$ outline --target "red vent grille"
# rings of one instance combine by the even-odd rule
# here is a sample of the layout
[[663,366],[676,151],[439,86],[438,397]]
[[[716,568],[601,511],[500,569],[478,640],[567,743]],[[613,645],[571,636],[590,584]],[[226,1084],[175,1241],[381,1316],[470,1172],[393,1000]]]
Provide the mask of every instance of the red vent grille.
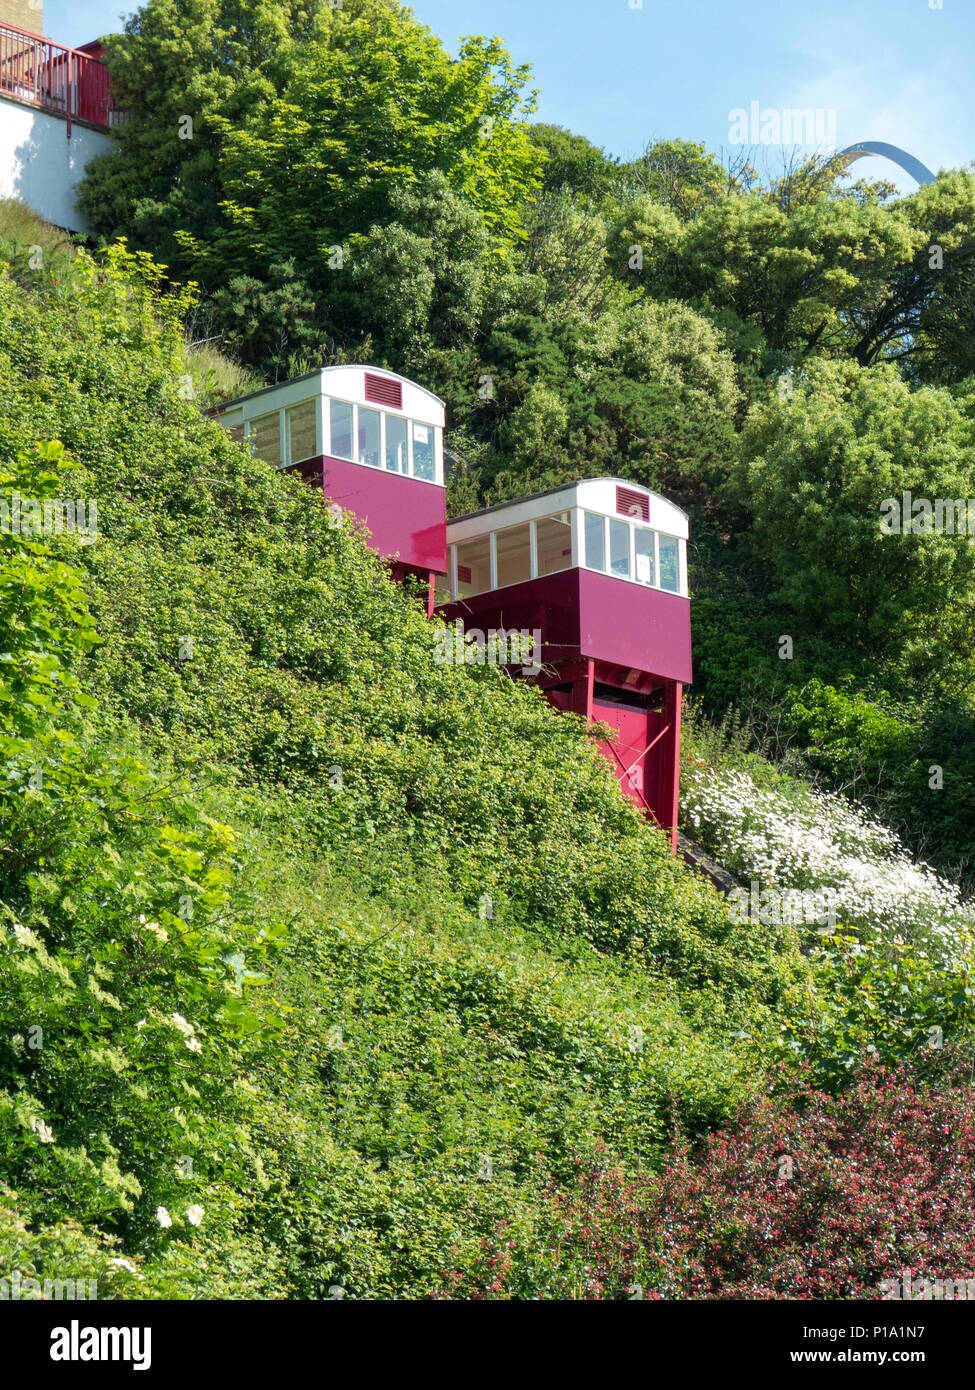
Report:
[[471,567],[467,566],[458,565],[457,572],[458,582],[468,584],[472,582],[472,574]]
[[365,396],[368,401],[397,409],[402,409],[402,384],[397,380],[381,377],[367,373],[365,377]]
[[649,497],[635,490],[623,487],[616,487],[616,504],[618,513],[631,518],[649,521]]

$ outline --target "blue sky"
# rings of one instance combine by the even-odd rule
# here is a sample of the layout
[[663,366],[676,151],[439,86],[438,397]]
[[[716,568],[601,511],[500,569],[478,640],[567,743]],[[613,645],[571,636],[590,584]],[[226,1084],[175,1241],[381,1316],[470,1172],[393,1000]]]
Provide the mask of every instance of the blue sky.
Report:
[[[633,156],[652,137],[677,137],[702,141],[715,151],[729,146],[729,111],[758,102],[762,108],[818,108],[835,111],[838,145],[877,139],[900,146],[933,169],[963,165],[975,159],[975,104],[970,97],[975,63],[975,0],[944,0],[942,9],[930,8],[937,0],[796,0],[641,0],[585,0],[414,0],[416,18],[433,28],[453,52],[463,34],[499,34],[516,61],[531,63],[541,94],[537,118],[569,127],[618,154]],[[44,28],[51,37],[71,45],[119,27],[119,15],[131,8],[115,0],[46,0]],[[907,190],[915,185],[886,161],[865,159],[856,166],[858,174],[888,177]]]

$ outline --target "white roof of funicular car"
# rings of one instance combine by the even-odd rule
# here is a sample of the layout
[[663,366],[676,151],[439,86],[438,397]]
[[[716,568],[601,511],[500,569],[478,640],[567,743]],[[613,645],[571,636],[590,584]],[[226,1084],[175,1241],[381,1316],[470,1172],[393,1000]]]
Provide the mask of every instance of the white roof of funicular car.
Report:
[[[673,502],[629,480],[614,478],[598,478],[579,481],[448,520],[448,542],[454,543],[573,508],[579,508],[602,514],[636,521],[660,532],[686,540],[689,534],[688,515]],[[645,498],[645,516],[642,503]]]
[[[322,368],[295,378],[243,395],[216,408],[214,412],[222,417],[240,411],[240,419],[254,419],[265,413],[294,405],[320,395],[384,410],[423,423],[443,428],[445,424],[445,403],[425,388],[398,374],[368,365],[357,364]],[[398,408],[366,397],[366,376],[397,382],[402,389],[402,405]]]

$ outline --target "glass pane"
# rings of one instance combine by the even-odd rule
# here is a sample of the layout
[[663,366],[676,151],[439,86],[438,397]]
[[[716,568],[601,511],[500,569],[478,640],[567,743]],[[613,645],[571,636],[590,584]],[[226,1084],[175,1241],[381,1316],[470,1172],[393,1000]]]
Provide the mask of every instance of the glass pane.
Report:
[[604,518],[600,515],[584,512],[585,526],[585,546],[586,566],[593,569],[604,571],[605,565]]
[[317,437],[316,402],[312,400],[298,405],[290,409],[286,413],[289,452],[288,457],[291,464],[314,457],[318,454]]
[[254,453],[272,465],[280,466],[282,458],[279,412],[252,421],[250,425],[250,436]]
[[358,410],[358,459],[360,463],[379,468],[381,461],[381,416],[379,412],[360,406]]
[[460,598],[487,591],[491,588],[490,569],[490,555],[489,536],[484,536],[457,545],[457,593]]
[[530,526],[526,523],[519,526],[507,529],[497,533],[497,551],[498,587],[523,582],[531,578],[530,561]]
[[450,589],[449,577],[445,575],[438,575],[435,577],[434,590],[434,602],[436,606],[450,602],[452,597]]
[[352,448],[353,410],[352,406],[343,402],[330,401],[330,427],[331,437],[330,452],[333,457],[350,460],[354,457]]
[[659,561],[660,575],[659,586],[663,589],[673,592],[680,592],[678,539],[661,535],[659,539]]
[[386,415],[386,456],[385,465],[387,470],[394,471],[404,474],[408,472],[407,421],[399,417]]
[[610,569],[612,574],[618,577],[629,578],[630,574],[629,546],[630,528],[626,523],[611,519],[609,524],[610,538]]
[[234,441],[238,442],[242,442],[244,438],[244,424],[239,424],[228,428],[227,432]]
[[653,585],[654,581],[654,532],[638,527],[635,531],[635,550],[636,578],[638,582],[648,585]]
[[536,525],[538,572],[540,576],[565,570],[571,566],[571,524],[568,512],[540,519]]
[[435,462],[434,443],[435,431],[433,427],[414,423],[412,427],[413,451],[413,475],[417,478],[431,481],[435,481]]

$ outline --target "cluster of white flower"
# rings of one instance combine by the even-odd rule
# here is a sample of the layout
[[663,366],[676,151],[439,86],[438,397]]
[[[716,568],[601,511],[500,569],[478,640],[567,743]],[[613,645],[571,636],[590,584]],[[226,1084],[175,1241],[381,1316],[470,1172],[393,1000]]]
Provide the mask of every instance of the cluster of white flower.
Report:
[[195,1035],[194,1027],[181,1015],[175,1013],[169,1016],[169,1021],[184,1037],[186,1047],[193,1052],[202,1053],[202,1045]]
[[958,887],[937,875],[928,865],[913,861],[895,834],[839,795],[799,787],[789,794],[759,788],[745,772],[692,769],[683,782],[682,800],[687,819],[708,850],[732,873],[746,881],[756,879],[764,885],[807,890],[832,889],[839,921],[891,930],[913,938],[936,936],[945,946],[960,942],[975,921],[975,904],[962,902]]
[[51,1128],[42,1120],[38,1117],[34,1117],[31,1121],[31,1126],[41,1142],[47,1144],[55,1142],[55,1135]]
[[144,914],[140,914],[138,919],[141,926],[148,932],[155,936],[161,944],[168,941],[168,933],[157,922],[149,921]]
[[17,942],[22,945],[32,948],[36,948],[40,945],[40,941],[32,931],[18,922],[14,922],[14,931]]
[[[206,1210],[199,1204],[192,1204],[186,1210],[186,1218],[190,1225],[199,1228]],[[173,1226],[173,1218],[164,1206],[158,1206],[156,1210],[156,1219],[160,1227],[165,1229]]]

